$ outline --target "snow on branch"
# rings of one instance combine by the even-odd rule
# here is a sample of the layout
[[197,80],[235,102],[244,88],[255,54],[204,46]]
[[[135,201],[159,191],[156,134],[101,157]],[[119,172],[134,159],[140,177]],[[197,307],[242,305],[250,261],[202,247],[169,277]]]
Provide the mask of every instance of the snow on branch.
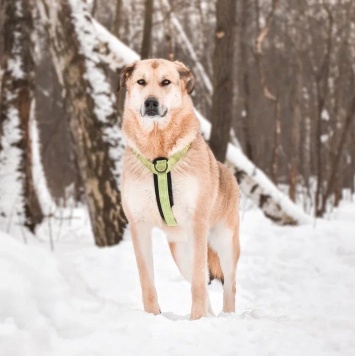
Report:
[[[227,151],[227,161],[232,165],[235,170],[235,175],[239,175],[241,189],[244,194],[252,199],[263,211],[267,216],[276,222],[283,224],[287,224],[306,223],[310,222],[310,217],[304,213],[302,209],[292,202],[286,195],[281,192],[265,174],[263,171],[256,167],[254,163],[248,159],[246,155],[242,152],[241,148],[229,143]],[[195,109],[196,115],[200,121],[202,133],[207,141],[211,132],[211,124]]]
[[107,63],[112,70],[116,71],[121,69],[129,63],[131,63],[140,59],[140,56],[134,51],[120,41],[110,32],[107,29],[94,19],[92,19],[93,26],[96,32],[97,39],[99,40],[99,53],[100,57],[103,62]]
[[47,180],[44,172],[44,168],[42,163],[40,150],[41,146],[39,134],[38,126],[37,122],[35,118],[35,100],[34,100],[31,108],[30,123],[31,150],[32,154],[32,164],[31,169],[36,192],[43,212],[45,216],[49,216],[57,207],[55,203],[49,190]]

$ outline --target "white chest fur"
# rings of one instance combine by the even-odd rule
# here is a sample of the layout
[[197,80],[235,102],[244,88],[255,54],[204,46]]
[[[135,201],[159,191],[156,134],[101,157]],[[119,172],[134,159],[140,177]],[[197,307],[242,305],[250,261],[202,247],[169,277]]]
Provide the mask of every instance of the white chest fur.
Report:
[[[153,174],[144,167],[141,175],[127,174],[122,186],[122,193],[125,203],[136,222],[146,223],[150,225],[160,227],[164,229],[165,224],[159,213],[155,192]],[[175,218],[180,228],[191,226],[191,221],[194,213],[199,192],[199,188],[197,178],[192,176],[185,171],[176,168],[171,172],[173,196],[174,203],[172,210]]]

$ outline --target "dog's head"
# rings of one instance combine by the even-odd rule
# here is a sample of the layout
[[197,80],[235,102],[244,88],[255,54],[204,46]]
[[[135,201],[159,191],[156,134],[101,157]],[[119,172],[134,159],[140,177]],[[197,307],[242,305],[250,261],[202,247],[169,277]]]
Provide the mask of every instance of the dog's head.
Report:
[[126,87],[127,91],[125,105],[125,110],[131,111],[139,120],[141,126],[147,130],[151,129],[156,125],[162,128],[166,126],[170,121],[173,114],[177,110],[181,110],[189,101],[187,99],[193,90],[194,84],[194,77],[188,68],[182,63],[177,61],[173,62],[162,59],[149,59],[133,63],[125,67],[120,74],[119,85],[118,89]]

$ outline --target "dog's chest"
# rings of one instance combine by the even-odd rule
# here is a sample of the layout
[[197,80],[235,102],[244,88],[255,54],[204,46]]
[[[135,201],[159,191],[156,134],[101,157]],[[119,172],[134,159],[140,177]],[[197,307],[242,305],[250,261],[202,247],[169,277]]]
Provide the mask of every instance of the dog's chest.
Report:
[[[138,177],[131,176],[127,178],[124,185],[123,196],[131,213],[137,221],[150,223],[158,226],[164,223],[160,215],[157,203],[154,182],[153,174],[148,171]],[[172,210],[175,218],[179,226],[183,226],[189,224],[195,211],[199,190],[197,178],[185,173],[172,170],[171,175],[173,199],[173,205]]]

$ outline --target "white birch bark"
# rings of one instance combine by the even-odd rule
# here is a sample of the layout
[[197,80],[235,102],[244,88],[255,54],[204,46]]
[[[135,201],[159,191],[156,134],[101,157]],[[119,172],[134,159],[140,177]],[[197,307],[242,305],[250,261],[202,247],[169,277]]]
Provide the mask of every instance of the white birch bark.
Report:
[[118,117],[115,105],[115,99],[105,73],[105,69],[100,59],[99,50],[100,45],[92,22],[92,18],[84,2],[73,0],[61,0],[54,6],[52,0],[39,0],[37,4],[41,19],[47,31],[54,65],[61,85],[70,119],[69,121],[79,168],[82,179],[96,244],[100,246],[114,245],[122,239],[126,220],[122,208],[119,188],[118,190],[123,150],[121,134],[118,124]]

